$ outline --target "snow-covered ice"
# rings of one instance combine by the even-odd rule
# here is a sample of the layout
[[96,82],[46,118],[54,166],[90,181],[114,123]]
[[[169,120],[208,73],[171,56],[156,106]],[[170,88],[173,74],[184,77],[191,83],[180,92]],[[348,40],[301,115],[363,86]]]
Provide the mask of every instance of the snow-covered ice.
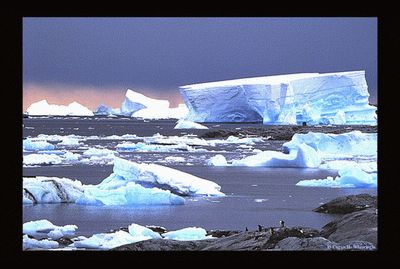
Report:
[[175,240],[183,241],[194,240],[200,240],[209,239],[213,237],[211,236],[206,236],[206,230],[202,228],[192,227],[187,227],[189,228],[184,228],[179,230],[168,232],[163,234],[164,239]]
[[34,178],[27,177],[23,177],[23,191],[24,203],[61,203],[63,202],[68,203],[73,202],[81,196],[83,195],[84,187],[80,181],[66,178],[50,177],[39,176]]
[[369,93],[364,71],[353,71],[351,72],[327,73],[322,74],[316,73],[304,73],[230,80],[181,86],[180,92],[189,110],[186,119],[197,122],[262,122],[266,124],[301,124],[305,122],[310,125],[315,124],[361,124],[376,125],[376,108],[368,103]]
[[335,160],[333,161],[328,161],[325,163],[320,165],[319,168],[322,169],[330,169],[339,170],[345,168],[353,168],[357,167],[366,172],[369,173],[377,172],[377,162],[373,161],[362,162],[358,162],[351,160]]
[[172,108],[159,107],[145,108],[133,113],[131,116],[136,118],[149,119],[169,119],[173,118],[178,119],[182,118],[186,116],[188,112],[188,110],[185,104],[180,104],[178,107]]
[[176,126],[175,125],[174,129],[207,129],[209,128],[205,126],[195,122],[187,120],[181,119],[179,121],[178,119]]
[[24,234],[32,236],[36,238],[45,238],[58,239],[62,237],[71,237],[75,236],[75,231],[79,228],[75,225],[58,226],[45,219],[40,220],[27,222],[23,224],[23,232]]
[[36,115],[40,116],[41,115],[64,116],[94,116],[93,112],[84,106],[76,102],[71,102],[68,106],[62,105],[48,104],[47,100],[42,100],[32,104],[27,108],[27,114],[33,116],[31,115]]
[[85,156],[103,156],[114,155],[114,151],[108,149],[90,148],[88,149],[82,153]]
[[311,168],[316,168],[321,164],[321,160],[317,152],[311,147],[305,144],[299,144],[297,150],[293,150],[290,154],[285,154],[280,152],[274,151],[264,151],[255,155],[249,156],[244,158],[240,160],[233,160],[231,166],[251,166],[274,167],[288,167]]
[[373,173],[369,174],[357,167],[346,167],[338,170],[338,176],[334,178],[329,176],[325,179],[320,179],[302,180],[295,185],[299,186],[310,187],[320,187],[343,188],[377,188],[377,174]]
[[24,139],[23,142],[23,150],[28,151],[48,150],[54,150],[55,148],[55,146],[45,141],[33,141],[30,139]]
[[80,139],[67,136],[65,137],[63,137],[61,142],[57,143],[57,146],[61,146],[74,147],[79,146],[81,145],[80,140]]

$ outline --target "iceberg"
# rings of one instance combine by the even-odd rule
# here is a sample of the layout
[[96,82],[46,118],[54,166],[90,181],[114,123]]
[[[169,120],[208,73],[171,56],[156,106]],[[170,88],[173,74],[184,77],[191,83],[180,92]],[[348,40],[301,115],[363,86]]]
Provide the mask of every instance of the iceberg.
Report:
[[357,155],[377,155],[377,133],[363,133],[359,131],[348,132],[350,133],[336,134],[330,134],[310,132],[306,134],[294,134],[291,141],[284,143],[282,147],[284,152],[290,152],[296,149],[299,145],[304,143],[311,147],[315,150],[322,156],[328,157],[333,155],[337,157],[338,154]]
[[85,156],[103,156],[114,155],[114,151],[108,149],[90,148],[88,149],[82,153]]
[[101,183],[98,185],[91,187],[86,187],[83,196],[79,197],[76,201],[77,204],[88,205],[143,205],[180,205],[184,204],[184,199],[181,197],[171,193],[169,190],[163,190],[155,187],[151,188],[142,186],[133,182],[130,182],[118,176],[112,174]]
[[274,167],[287,167],[310,168],[317,168],[321,163],[321,159],[318,153],[311,147],[305,144],[300,144],[296,150],[294,150],[289,154],[285,154],[280,152],[274,151],[264,151],[255,155],[249,156],[243,159],[239,160],[233,160],[231,166],[251,166]]
[[65,137],[63,137],[61,142],[57,143],[57,146],[62,146],[73,147],[81,145],[80,141],[79,139],[67,136]]
[[179,119],[174,129],[207,129],[209,128],[205,126],[194,122],[182,119]]
[[309,125],[320,124],[357,124],[376,125],[376,107],[369,105],[368,99],[369,95],[367,83],[365,77],[365,71],[353,71],[349,72],[327,73],[304,73],[250,78],[213,82],[181,86],[179,89],[184,101],[188,108],[189,112],[185,119],[196,122],[262,122],[269,125],[278,124],[301,124],[305,123]]
[[125,115],[126,116],[131,116],[133,113],[142,109],[148,108],[153,109],[165,109],[169,108],[169,101],[167,100],[159,100],[150,98],[144,95],[134,91],[128,89],[125,95],[125,98],[121,106],[121,114]]
[[214,166],[228,166],[226,158],[222,155],[221,154],[217,154],[209,159],[206,163],[209,165]]
[[53,224],[49,221],[45,219],[41,219],[43,220],[31,221],[23,224],[23,233],[37,238],[42,238],[44,237],[54,239],[58,239],[62,237],[71,237],[75,236],[75,231],[79,228],[75,225],[71,225],[59,226]]
[[42,100],[32,104],[27,108],[27,114],[31,116],[33,115],[38,116],[51,116],[49,115],[56,116],[94,116],[93,112],[84,106],[76,102],[72,102],[67,106],[61,105],[57,105],[53,104],[53,105],[48,104],[47,100]]
[[217,184],[211,181],[197,177],[187,173],[171,168],[159,165],[142,163],[142,164],[137,163],[116,157],[115,156],[113,173],[101,183],[97,186],[101,189],[110,189],[116,184],[126,184],[126,182],[131,182],[142,183],[157,186],[161,186],[168,189],[172,192],[180,195],[193,196],[201,195],[208,196],[225,196],[220,190],[222,188]]
[[121,115],[121,111],[120,108],[111,108],[103,104],[100,104],[96,109],[94,112],[94,115],[103,116],[110,116]]
[[338,173],[339,174],[336,178],[330,177],[325,178],[327,179],[318,179],[304,180],[300,181],[296,184],[297,186],[312,187],[319,187],[342,188],[377,188],[377,174],[375,173],[369,174],[357,167],[346,167],[339,170]]
[[33,238],[29,238],[28,235],[23,235],[23,250],[34,249],[52,249],[57,248],[59,247],[59,243],[55,241],[51,240],[44,239],[42,240],[38,240]]
[[188,112],[187,106],[183,104],[179,104],[179,106],[175,108],[155,107],[149,108],[145,108],[133,113],[131,116],[132,117],[146,119],[169,119],[174,118],[178,119],[182,118],[186,116]]
[[40,176],[35,178],[23,177],[23,203],[66,203],[75,202],[78,198],[82,196],[85,188],[80,181],[76,180],[75,181],[67,178],[47,177]]
[[33,141],[30,139],[24,139],[23,142],[23,150],[28,151],[48,150],[54,150],[55,148],[55,146],[45,141]]
[[322,169],[330,169],[339,170],[345,168],[353,168],[357,167],[364,171],[368,173],[376,173],[377,171],[377,162],[373,161],[362,162],[358,162],[350,160],[336,160],[332,161],[328,161],[323,164],[321,164],[319,168]]
[[212,236],[206,236],[207,233],[205,229],[201,228],[193,227],[187,227],[189,228],[185,228],[178,230],[164,233],[163,235],[164,239],[173,240],[185,241],[194,240],[201,240],[213,238]]

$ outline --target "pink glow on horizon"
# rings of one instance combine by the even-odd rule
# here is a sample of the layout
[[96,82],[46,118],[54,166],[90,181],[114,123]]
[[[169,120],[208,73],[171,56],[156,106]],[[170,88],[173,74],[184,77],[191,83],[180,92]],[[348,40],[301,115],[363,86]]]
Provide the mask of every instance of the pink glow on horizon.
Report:
[[[127,88],[120,87],[122,88],[110,87],[99,88],[83,86],[84,87],[65,85],[54,85],[34,84],[30,83],[28,84],[24,84],[23,89],[23,112],[33,103],[46,99],[49,104],[66,105],[74,101],[75,101],[85,106],[91,110],[95,110],[101,103],[111,107],[116,108],[120,107],[124,99]],[[177,94],[171,95],[169,91],[164,91],[131,87],[130,89],[141,93],[149,97],[157,99],[166,99],[170,101],[170,107],[174,107],[183,102],[177,88],[176,93]]]

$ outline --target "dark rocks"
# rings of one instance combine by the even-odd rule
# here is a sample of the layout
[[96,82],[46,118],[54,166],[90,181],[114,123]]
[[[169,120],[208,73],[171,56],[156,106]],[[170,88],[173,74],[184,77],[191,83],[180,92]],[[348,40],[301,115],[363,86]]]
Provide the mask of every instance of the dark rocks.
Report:
[[130,244],[117,247],[111,250],[122,251],[196,251],[201,250],[207,245],[214,239],[207,240],[187,241],[168,240],[162,239],[149,239],[151,240],[142,241]]
[[224,230],[209,230],[211,231],[207,231],[206,235],[208,236],[211,235],[211,236],[216,238],[225,237],[240,233],[241,231]]
[[333,221],[324,226],[321,231],[321,236],[322,236],[332,241],[340,243],[345,243],[357,240],[369,242],[377,246],[377,213],[376,209],[371,208],[360,211],[357,211],[352,213],[346,214],[340,218]]
[[265,248],[264,246],[267,244],[270,237],[270,234],[267,232],[249,231],[251,232],[242,232],[231,236],[219,238],[220,239],[215,239],[207,246],[200,250],[209,251],[250,251],[261,250]]
[[67,246],[73,243],[73,241],[69,238],[66,237],[62,237],[56,240],[54,241],[56,241],[62,246]]
[[360,194],[358,195],[351,195],[337,198],[314,209],[315,212],[325,213],[338,214],[345,214],[370,208],[377,208],[377,196],[372,196],[368,194]]
[[304,133],[313,132],[332,133],[337,134],[350,132],[356,130],[361,131],[365,133],[377,133],[377,126],[355,125],[350,126],[346,125],[340,126],[307,126],[293,125],[295,126],[287,125],[274,125],[272,126],[265,126],[256,128],[252,127],[248,128],[242,128],[241,130],[225,129],[211,130],[199,135],[200,138],[226,138],[232,135],[233,136],[243,137],[248,136],[257,136],[266,137],[270,136],[270,140],[290,140],[295,133]]
[[167,232],[167,231],[164,227],[151,225],[146,225],[145,227],[150,229],[155,232],[159,233],[160,235]]

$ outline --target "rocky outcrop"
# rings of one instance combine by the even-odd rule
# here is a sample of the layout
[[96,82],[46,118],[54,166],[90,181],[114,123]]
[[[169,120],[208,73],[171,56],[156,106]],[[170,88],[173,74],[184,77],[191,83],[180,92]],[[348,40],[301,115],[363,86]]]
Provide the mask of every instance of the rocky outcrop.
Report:
[[201,250],[211,242],[209,241],[213,241],[214,239],[207,240],[187,241],[168,240],[162,239],[152,239],[148,240],[142,241],[131,244],[120,246],[111,250],[122,251],[196,251]]
[[345,243],[357,240],[364,241],[372,243],[377,247],[377,210],[372,208],[358,211],[352,213],[346,214],[340,218],[333,221],[329,223],[322,228],[321,235],[322,236],[332,241],[340,243]]
[[345,214],[370,208],[377,208],[377,196],[372,196],[368,194],[359,194],[357,195],[351,195],[337,198],[314,209],[315,212],[335,214]]

